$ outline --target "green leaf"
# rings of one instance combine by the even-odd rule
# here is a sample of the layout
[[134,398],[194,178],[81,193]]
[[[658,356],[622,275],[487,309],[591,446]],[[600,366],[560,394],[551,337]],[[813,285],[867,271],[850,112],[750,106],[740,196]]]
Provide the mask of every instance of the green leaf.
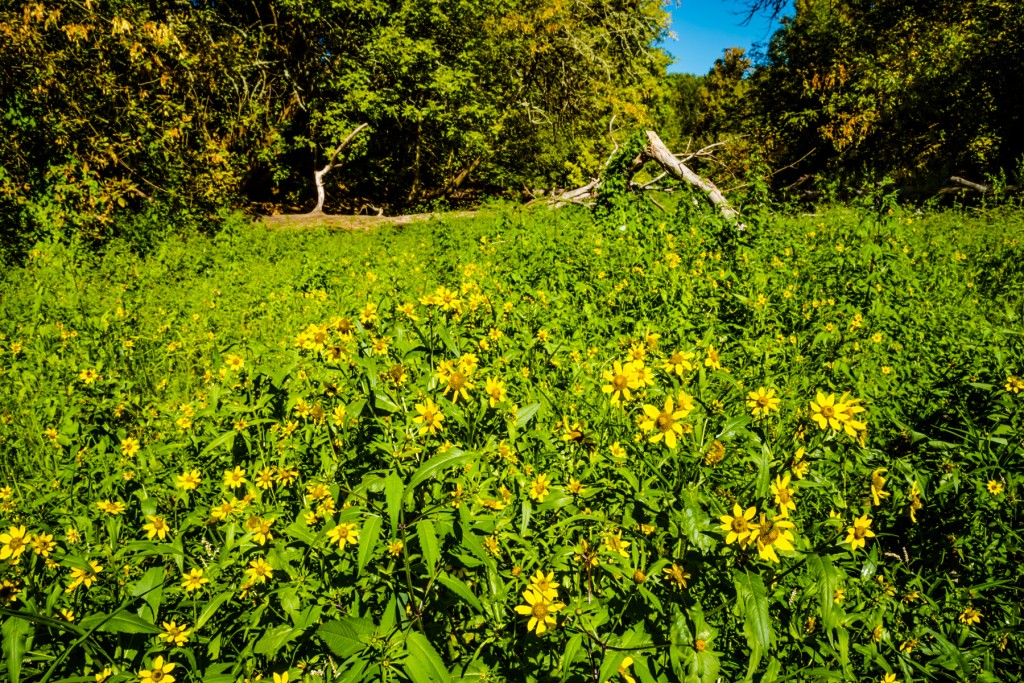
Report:
[[151,567],[133,586],[130,593],[133,598],[143,596],[149,609],[148,617],[151,622],[158,623],[159,610],[163,595],[162,587],[166,572],[163,566]]
[[453,447],[444,453],[429,459],[420,465],[407,485],[406,492],[410,492],[419,484],[446,469],[463,465],[474,460],[477,456],[472,453],[468,453]]
[[296,521],[284,528],[284,533],[296,540],[300,541],[309,546],[315,545],[316,541],[316,535],[312,533],[306,525]]
[[204,608],[197,620],[194,629],[198,631],[210,620],[218,608],[233,597],[233,593],[221,593],[211,600]]
[[382,522],[379,516],[371,515],[365,521],[359,537],[358,566],[357,575],[361,575],[362,571],[365,567],[373,555],[378,543]]
[[763,655],[771,646],[772,634],[768,611],[768,602],[762,577],[747,570],[742,574],[734,571],[734,581],[737,593],[735,611],[737,615],[743,618],[743,631],[751,651],[746,678],[750,681]]
[[744,618],[744,632],[750,646],[767,650],[771,644],[772,634],[768,611],[768,602],[762,577],[758,574],[748,570],[743,573],[734,572],[734,580],[737,592],[737,602],[736,609],[737,615]]
[[438,577],[438,582],[453,592],[479,612],[483,612],[483,607],[479,600],[473,593],[467,584],[458,578],[447,574],[443,574]]
[[830,629],[838,626],[841,622],[841,611],[835,604],[834,598],[836,590],[841,587],[842,578],[829,557],[816,554],[809,554],[805,560],[810,577],[817,583],[817,591],[823,626]]
[[26,651],[26,640],[32,629],[31,624],[26,620],[15,617],[9,617],[2,626],[2,649],[7,666],[7,670],[11,683],[19,683],[23,661]]
[[366,619],[355,617],[345,617],[321,625],[317,631],[317,635],[334,654],[341,658],[347,658],[363,650],[375,630],[374,624]]
[[417,537],[424,562],[430,572],[436,567],[440,557],[438,542],[433,523],[428,520],[422,520],[416,524]]
[[695,547],[706,553],[712,550],[714,546],[714,540],[703,532],[709,527],[709,518],[699,504],[696,493],[691,490],[683,490],[680,496],[682,507],[678,519],[680,526],[690,542]]
[[161,632],[161,628],[139,616],[129,613],[119,612],[109,617],[105,614],[92,614],[82,619],[80,626],[87,631],[92,630],[109,633],[140,634],[153,634]]
[[516,427],[521,428],[525,427],[537,413],[541,406],[541,403],[534,403],[520,408],[517,412]]
[[303,633],[304,629],[297,628],[284,624],[282,624],[268,630],[254,645],[253,650],[256,654],[264,655],[269,659],[273,659],[284,645],[294,640]]
[[600,668],[598,679],[599,683],[604,683],[610,680],[613,676],[617,674],[618,669],[625,658],[627,653],[616,650],[606,650],[603,662]]
[[414,683],[448,683],[451,679],[450,675],[438,653],[424,635],[416,631],[411,631],[406,638],[406,647],[409,655],[402,661],[407,673]]
[[394,535],[397,531],[398,523],[405,486],[403,481],[393,472],[385,479],[384,486],[384,490],[387,510],[391,526],[391,534]]
[[572,665],[582,651],[583,634],[577,634],[570,638],[563,651],[560,662],[560,668],[562,672],[562,676],[561,681],[565,681],[568,678]]

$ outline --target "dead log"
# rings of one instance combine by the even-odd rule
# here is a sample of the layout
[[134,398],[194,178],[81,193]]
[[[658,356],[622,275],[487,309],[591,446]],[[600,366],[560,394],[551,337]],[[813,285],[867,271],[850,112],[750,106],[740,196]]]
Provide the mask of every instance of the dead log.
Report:
[[646,134],[648,143],[644,150],[644,154],[657,163],[669,174],[687,183],[703,192],[708,200],[715,206],[726,219],[734,220],[739,218],[739,212],[732,207],[718,188],[710,181],[700,176],[694,172],[684,163],[675,157],[654,131],[648,130]]
[[[627,185],[634,190],[647,190],[665,175],[669,175],[701,191],[711,204],[727,219],[734,221],[739,220],[739,212],[731,206],[720,190],[709,180],[700,176],[687,166],[685,162],[695,158],[709,156],[711,149],[723,143],[717,143],[696,152],[677,156],[670,151],[654,130],[645,131],[647,143],[639,155],[632,162],[627,170]],[[595,178],[588,184],[576,189],[554,193],[547,199],[556,208],[569,204],[580,204],[589,199],[596,199],[603,185],[603,178]],[[634,184],[631,179],[648,161],[655,161],[665,172],[645,185]]]
[[951,176],[950,182],[976,191],[982,193],[989,193],[993,190],[991,186],[981,184],[970,181],[958,176]]
[[361,132],[368,127],[368,124],[362,123],[346,136],[346,137],[333,151],[328,162],[323,168],[314,171],[314,178],[318,197],[316,206],[308,215],[322,215],[325,198],[325,191],[323,179],[326,174],[336,167],[336,162],[339,155],[350,142]]

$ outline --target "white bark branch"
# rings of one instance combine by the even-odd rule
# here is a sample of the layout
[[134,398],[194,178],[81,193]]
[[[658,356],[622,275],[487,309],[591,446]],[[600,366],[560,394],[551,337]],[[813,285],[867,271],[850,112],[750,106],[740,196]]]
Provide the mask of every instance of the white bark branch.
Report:
[[369,126],[364,122],[357,127],[345,137],[333,151],[327,164],[320,169],[314,171],[314,180],[316,185],[317,195],[317,205],[309,214],[322,214],[325,200],[325,191],[323,179],[326,174],[336,167],[336,162],[339,155],[348,144],[361,132]]
[[718,188],[710,181],[698,175],[682,162],[676,158],[654,131],[648,130],[646,134],[648,143],[645,149],[645,154],[660,165],[671,175],[702,191],[710,202],[715,205],[726,219],[735,220],[739,218],[739,213],[732,207]]
[[[695,152],[684,154],[682,160],[673,154],[654,131],[646,130],[647,144],[643,150],[627,171],[630,177],[641,169],[646,161],[653,161],[659,164],[664,172],[649,182],[641,185],[631,183],[629,187],[641,190],[649,189],[668,174],[700,190],[712,205],[716,207],[725,218],[732,221],[739,221],[739,212],[732,207],[719,189],[709,180],[702,177],[690,169],[684,162],[694,158],[711,156],[711,150],[724,143],[715,143]],[[556,208],[569,203],[582,204],[586,200],[594,199],[598,196],[603,185],[603,178],[596,178],[586,185],[576,189],[553,193],[548,200]],[[740,229],[744,228],[743,224],[737,224]]]

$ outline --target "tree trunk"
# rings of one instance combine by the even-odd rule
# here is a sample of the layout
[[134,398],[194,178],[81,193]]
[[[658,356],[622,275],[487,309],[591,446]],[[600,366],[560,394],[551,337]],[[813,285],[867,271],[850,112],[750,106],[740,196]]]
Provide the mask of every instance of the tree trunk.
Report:
[[365,123],[355,128],[334,150],[325,166],[318,170],[314,170],[314,177],[317,193],[317,202],[316,206],[310,213],[310,215],[318,215],[323,214],[323,208],[325,200],[325,191],[323,179],[326,174],[336,167],[336,162],[339,155],[348,144],[361,132],[369,126]]

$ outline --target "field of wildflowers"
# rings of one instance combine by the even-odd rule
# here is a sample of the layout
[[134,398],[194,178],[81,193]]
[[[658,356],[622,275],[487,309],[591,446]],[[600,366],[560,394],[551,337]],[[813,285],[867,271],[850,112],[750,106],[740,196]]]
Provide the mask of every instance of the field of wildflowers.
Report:
[[472,681],[988,681],[1019,680],[1023,650],[1020,492],[1024,486],[1024,215],[836,208],[818,215],[755,220],[741,233],[686,203],[671,216],[624,209],[597,220],[588,213],[500,210],[488,218],[448,220],[367,234],[275,232],[232,218],[216,238],[175,237],[144,258],[115,247],[96,257],[56,244],[39,244],[25,265],[5,274],[0,295],[0,603],[4,680],[33,682]]

